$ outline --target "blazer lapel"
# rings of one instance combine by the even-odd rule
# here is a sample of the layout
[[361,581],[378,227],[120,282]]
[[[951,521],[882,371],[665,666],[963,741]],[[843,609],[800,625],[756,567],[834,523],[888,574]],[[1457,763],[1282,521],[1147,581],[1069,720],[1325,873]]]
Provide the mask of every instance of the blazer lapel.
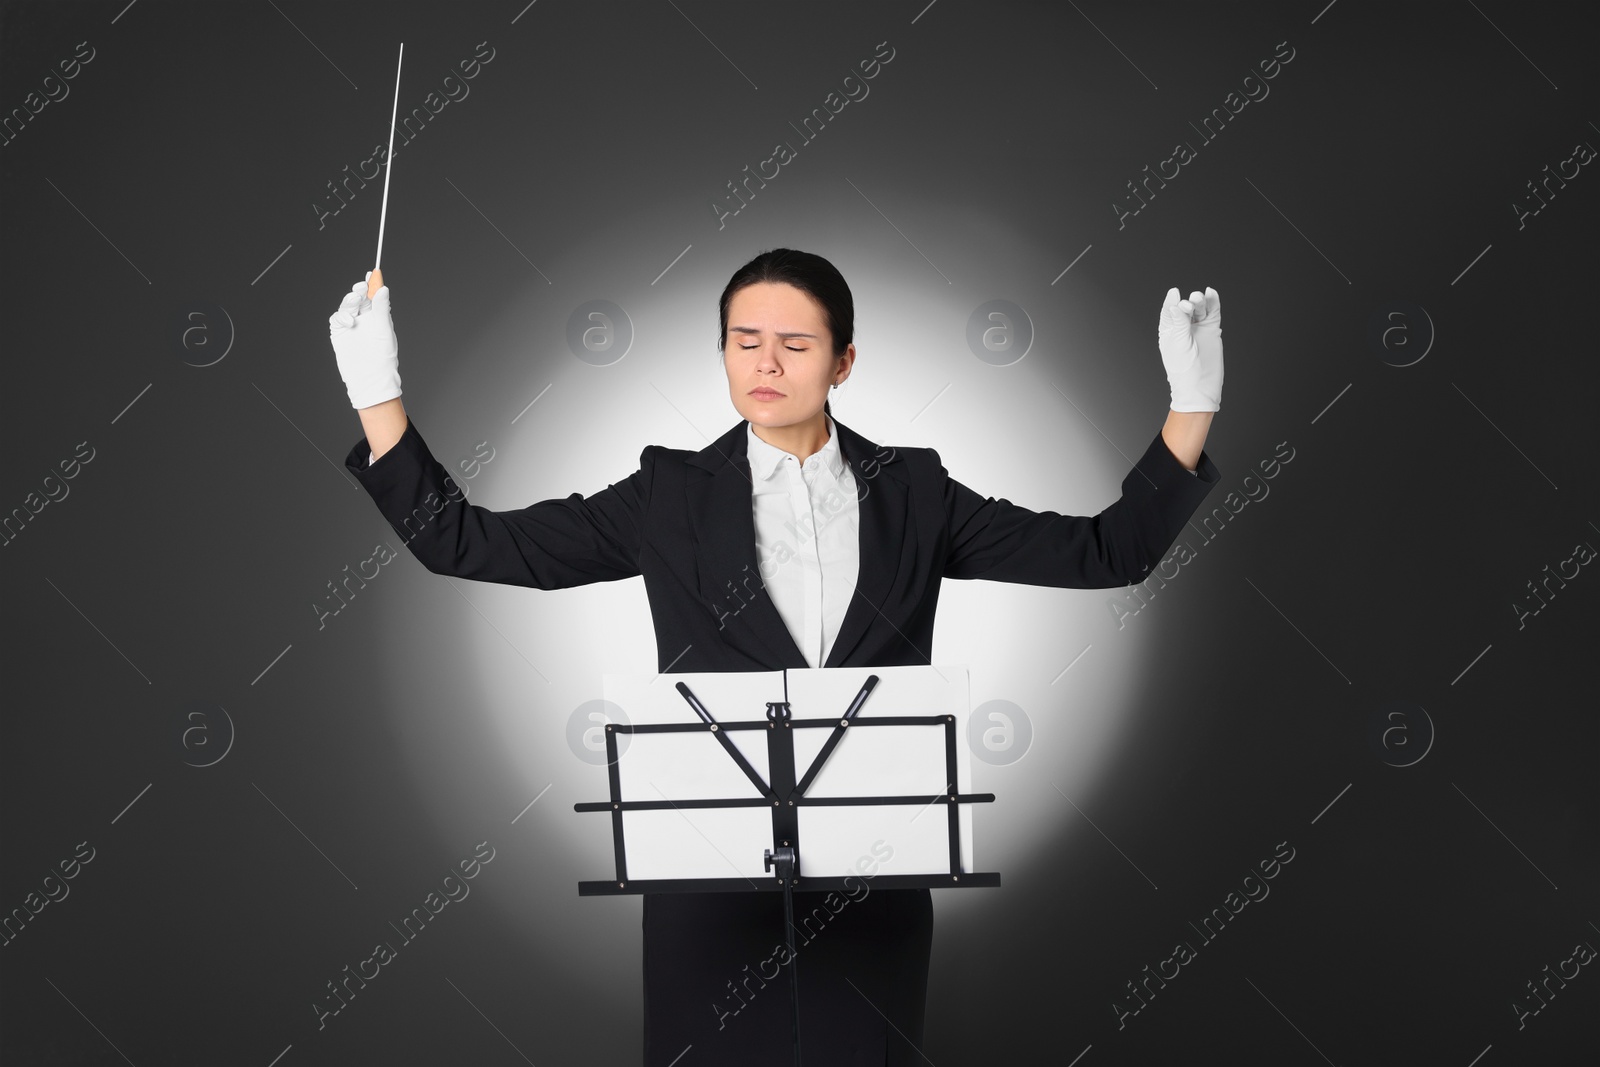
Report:
[[686,488],[687,508],[694,537],[700,592],[728,640],[773,668],[806,668],[806,661],[764,588],[756,558],[752,483],[746,447],[746,423],[742,421],[687,462],[708,472],[704,477],[691,477]]
[[[730,641],[777,668],[805,668],[809,666],[763,586],[756,554],[751,477],[747,453],[747,422],[742,421],[687,461],[707,473],[690,479],[686,489],[688,511],[694,536],[700,593]],[[834,419],[842,455],[850,466],[858,500],[859,571],[857,585],[824,666],[839,666],[855,650],[878,613],[887,612],[892,623],[890,596],[904,560],[916,547],[907,543],[906,486],[893,452],[881,457],[873,443]]]
[[857,585],[823,667],[841,666],[861,642],[872,621],[880,614],[893,626],[897,605],[892,597],[898,577],[916,547],[908,535],[907,485],[893,449],[881,456],[879,447],[834,419],[834,426],[839,435],[841,451],[850,466],[857,498],[860,553]]

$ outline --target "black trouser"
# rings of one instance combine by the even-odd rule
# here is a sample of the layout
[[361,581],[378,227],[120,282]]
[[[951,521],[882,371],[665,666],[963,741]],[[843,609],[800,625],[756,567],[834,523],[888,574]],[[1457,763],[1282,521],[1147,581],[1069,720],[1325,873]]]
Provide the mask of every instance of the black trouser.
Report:
[[897,1067],[920,1063],[932,922],[931,896],[928,889],[879,890],[862,881],[852,893],[795,892],[796,952],[788,964],[781,892],[647,894],[643,901],[645,1067],[787,1067],[792,1063],[791,976],[798,964],[802,1052],[806,1067]]

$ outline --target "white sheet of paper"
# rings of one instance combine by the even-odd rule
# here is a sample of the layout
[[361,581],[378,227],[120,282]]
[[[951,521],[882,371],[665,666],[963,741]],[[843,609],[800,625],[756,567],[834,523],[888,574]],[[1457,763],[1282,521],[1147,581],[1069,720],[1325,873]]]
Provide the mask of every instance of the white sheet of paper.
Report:
[[[603,676],[604,698],[620,707],[632,724],[697,723],[699,718],[674,685],[683,681],[718,722],[766,721],[766,702],[787,699],[794,719],[839,720],[870,674],[881,679],[807,792],[812,797],[934,795],[948,792],[943,726],[865,726],[872,717],[937,714],[955,717],[958,790],[970,791],[970,755],[965,742],[969,708],[968,673],[965,667],[900,666],[776,671]],[[799,809],[801,877],[840,877],[850,874],[940,874],[949,872],[948,808],[936,804],[803,806]],[[763,852],[773,846],[769,806],[735,808],[683,808],[625,812],[623,818],[627,868],[630,879],[774,877],[763,869]],[[617,768],[624,801],[760,797],[758,791],[708,730],[685,733],[632,734]],[[764,782],[768,780],[767,729],[725,731]],[[802,777],[829,735],[829,727],[794,728],[797,777]],[[974,870],[971,805],[959,806],[962,870]]]
[[[970,754],[966,742],[968,707],[968,671],[963,667],[904,666],[789,670],[788,688],[792,714],[799,718],[823,718],[843,712],[870,674],[881,678],[808,791],[807,796],[818,797],[945,794],[954,783],[962,793],[970,790]],[[800,810],[801,875],[840,876],[853,872],[861,858],[879,859],[877,874],[949,873],[948,808],[942,803],[916,805],[810,806]],[[933,714],[955,717],[957,783],[947,781],[944,726],[870,726],[859,724],[875,717]],[[826,729],[807,728],[796,731],[796,774],[802,777],[829,734]],[[958,805],[962,870],[973,871],[972,805]],[[880,859],[885,848],[893,851],[887,860]]]

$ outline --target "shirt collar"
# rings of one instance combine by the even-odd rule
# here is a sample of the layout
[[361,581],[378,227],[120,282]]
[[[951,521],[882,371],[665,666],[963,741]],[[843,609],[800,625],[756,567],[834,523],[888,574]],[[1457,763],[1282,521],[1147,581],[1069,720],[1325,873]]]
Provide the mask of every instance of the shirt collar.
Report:
[[[753,425],[747,422],[747,455],[753,477],[763,480],[770,479],[787,456],[791,458],[791,454],[765,441],[755,434]],[[842,478],[844,463],[838,444],[838,438],[832,418],[825,414],[825,423],[829,436],[823,447],[815,454],[821,465],[828,469],[836,480]]]

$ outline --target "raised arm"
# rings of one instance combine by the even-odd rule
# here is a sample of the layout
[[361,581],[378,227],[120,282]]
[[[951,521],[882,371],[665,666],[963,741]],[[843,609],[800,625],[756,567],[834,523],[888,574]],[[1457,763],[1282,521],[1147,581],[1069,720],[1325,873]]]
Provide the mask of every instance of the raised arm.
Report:
[[1162,430],[1162,438],[1182,466],[1193,471],[1200,455],[1214,415],[1219,410],[1224,374],[1220,294],[1213,288],[1192,292],[1188,300],[1180,300],[1178,288],[1172,286],[1166,294],[1158,322],[1158,346],[1169,383],[1171,395],[1169,415]]
[[358,410],[359,415],[372,458],[380,457],[390,450],[399,440],[409,424],[401,398],[396,397],[376,405]]
[[1211,423],[1215,413],[1211,411],[1183,412],[1170,410],[1161,432],[1162,439],[1179,463],[1187,470],[1194,471],[1198,464]]
[[1122,482],[1121,498],[1093,517],[1031,511],[1004,499],[985,498],[940,471],[945,478],[945,508],[949,542],[943,576],[1062,587],[1103,588],[1143,581],[1156,566],[1218,478],[1218,471],[1204,452],[1204,444],[1220,400],[1223,377],[1220,295],[1212,287],[1181,300],[1176,286],[1167,292],[1158,321],[1158,345],[1171,389],[1170,409],[1163,427]]
[[431,572],[484,581],[552,589],[637,576],[654,446],[644,449],[637,473],[586,498],[578,494],[542,501],[518,510],[498,512],[467,503],[465,491],[437,461],[403,408],[389,293],[380,272],[369,272],[366,280],[354,285],[328,323],[340,373],[366,433],[346,457],[347,466],[415,557]]
[[407,424],[398,369],[398,346],[392,318],[390,291],[384,283],[381,270],[373,270],[351,288],[329,319],[330,341],[353,408],[357,409],[374,459],[384,454],[399,440]]
[[467,502],[464,489],[437,461],[415,425],[409,421],[397,441],[377,463],[368,464],[369,440],[357,441],[346,458],[346,466],[368,492],[384,516],[415,557],[432,573],[544,589],[558,589],[640,575],[640,559],[656,445],[646,447],[640,457],[640,468],[630,476],[587,497],[577,494],[540,501],[522,509],[495,511]]
[[979,579],[1064,588],[1108,588],[1142,581],[1161,560],[1185,524],[1220,477],[1216,467],[1203,451],[1197,451],[1194,470],[1185,468],[1157,433],[1122,481],[1120,498],[1092,517],[1028,509],[1003,498],[984,497],[940,471],[945,478],[945,513],[949,539],[942,576],[955,579]]

